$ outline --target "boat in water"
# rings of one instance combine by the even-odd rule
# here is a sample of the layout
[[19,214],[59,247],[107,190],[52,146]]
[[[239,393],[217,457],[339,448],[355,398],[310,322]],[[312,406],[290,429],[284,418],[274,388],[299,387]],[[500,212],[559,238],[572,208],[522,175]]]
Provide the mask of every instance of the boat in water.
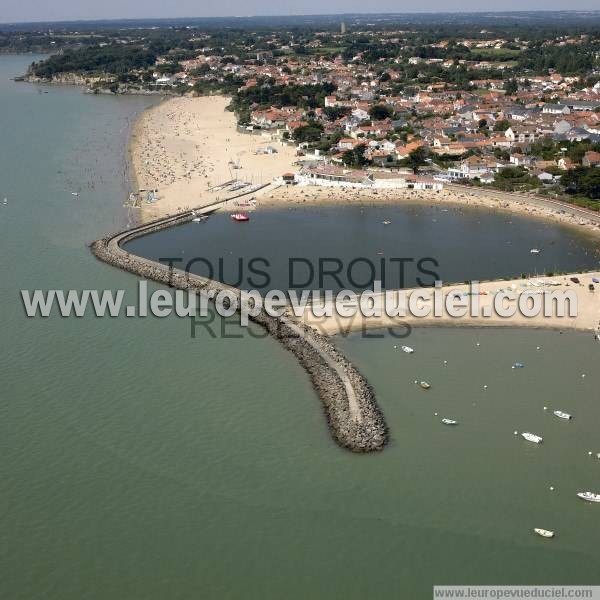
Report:
[[515,369],[524,368],[524,364],[519,362],[517,362],[513,364],[512,368]]
[[539,254],[540,252],[540,250],[536,248],[532,248],[530,251],[531,254]]
[[585,492],[581,492],[577,493],[577,496],[582,499],[586,501],[591,502],[600,503],[600,494],[595,494],[591,492],[587,491]]
[[404,345],[401,346],[402,351],[409,354],[414,352],[414,349],[408,346]]
[[431,386],[428,382],[424,381],[421,381],[419,384],[421,388],[426,390],[430,388]]
[[557,417],[563,419],[568,420],[572,419],[572,416],[569,414],[559,410],[556,410],[552,413]]
[[456,425],[458,424],[456,420],[448,419],[449,418],[444,418],[440,421],[444,424],[447,425]]
[[542,437],[532,433],[528,432],[524,432],[520,435],[528,441],[539,444],[543,441]]
[[246,222],[250,220],[250,218],[248,214],[244,212],[239,212],[241,213],[234,213],[230,215],[232,220],[233,220],[237,222]]
[[553,531],[548,530],[540,528],[534,528],[534,532],[538,535],[545,538],[553,538],[555,534]]

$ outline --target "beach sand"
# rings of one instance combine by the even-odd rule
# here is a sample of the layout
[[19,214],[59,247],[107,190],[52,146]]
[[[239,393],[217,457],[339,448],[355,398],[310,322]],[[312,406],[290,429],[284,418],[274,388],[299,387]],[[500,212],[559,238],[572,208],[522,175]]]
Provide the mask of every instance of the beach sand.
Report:
[[275,189],[267,188],[259,197],[259,206],[283,206],[329,204],[354,204],[369,205],[421,201],[428,203],[451,204],[457,206],[483,207],[566,224],[600,237],[600,215],[584,216],[570,213],[569,209],[559,208],[549,203],[546,207],[543,200],[536,200],[535,206],[530,199],[503,193],[485,194],[483,190],[455,189],[446,188],[440,191],[425,191],[401,189],[389,190],[328,188],[309,185],[310,186],[282,186]]
[[[139,203],[143,222],[185,210],[201,207],[233,195],[232,191],[210,189],[237,178],[254,185],[269,183],[286,172],[296,172],[299,168],[295,148],[272,140],[270,133],[254,134],[237,132],[234,113],[225,110],[231,100],[221,96],[171,98],[142,113],[134,125],[130,141],[130,156],[137,185],[140,190],[158,189],[158,200],[150,203],[144,200]],[[482,206],[560,222],[600,235],[600,217],[586,216],[554,203],[501,192],[452,186],[439,191],[330,188],[308,185],[285,186],[272,184],[255,194],[259,206],[291,206],[297,204],[377,204],[419,200],[473,206]],[[257,150],[271,145],[277,150],[277,154],[256,154]]]
[[[350,332],[376,328],[402,328],[417,326],[473,326],[477,327],[492,326],[511,326],[560,329],[600,332],[600,284],[594,283],[594,291],[589,291],[588,286],[594,278],[600,280],[600,271],[576,274],[581,283],[576,283],[571,280],[572,275],[526,279],[520,279],[480,282],[478,289],[481,293],[477,298],[479,308],[475,316],[471,316],[471,308],[461,316],[452,316],[445,310],[440,310],[440,316],[434,316],[433,307],[433,288],[418,288],[405,290],[407,300],[415,291],[426,292],[430,295],[430,300],[420,302],[420,306],[430,308],[429,315],[417,316],[410,314],[400,317],[390,317],[386,315],[384,293],[376,296],[382,310],[380,315],[365,316],[358,310],[354,316],[342,317],[330,301],[333,316],[316,316],[308,307],[298,319],[310,325],[325,335],[345,334]],[[543,311],[533,316],[527,316],[518,310],[509,317],[501,317],[494,309],[495,296],[499,291],[514,292],[519,299],[522,294],[533,295],[529,302],[531,306],[536,301],[547,307],[550,314],[545,315]],[[563,317],[557,313],[557,306],[549,301],[543,302],[542,289],[548,293],[561,292],[574,292],[576,299],[576,316],[569,316],[567,309]],[[444,303],[447,296],[460,295],[465,302],[468,298],[464,294],[471,291],[466,284],[443,286]],[[554,281],[560,285],[546,286],[535,285],[541,281]],[[503,302],[503,305],[516,307],[516,302]]]
[[[210,189],[237,178],[253,184],[272,184],[255,194],[258,207],[276,206],[280,207],[317,204],[357,204],[366,205],[421,201],[428,203],[447,203],[462,206],[481,206],[496,210],[502,210],[571,225],[594,235],[600,235],[600,218],[549,201],[494,191],[451,186],[440,191],[390,190],[329,188],[309,185],[286,186],[273,183],[273,178],[298,170],[296,151],[291,147],[271,140],[270,134],[258,135],[237,132],[234,114],[225,110],[230,99],[219,96],[193,98],[187,97],[169,99],[141,114],[134,126],[130,142],[130,154],[138,190],[158,189],[158,200],[154,202],[139,202],[143,222],[186,210],[200,207],[231,196],[235,192]],[[362,328],[393,326],[400,322],[412,325],[511,325],[594,330],[600,321],[600,289],[593,293],[561,276],[561,286],[552,290],[562,289],[575,290],[578,297],[579,316],[575,318],[540,317],[529,319],[519,315],[506,319],[493,317],[473,319],[469,317],[454,319],[447,316],[433,319],[403,318],[369,318],[341,319],[337,317],[320,320],[307,315],[300,319],[329,335]],[[492,303],[493,292],[513,284],[521,290],[522,280],[483,283],[481,289],[489,293],[480,297],[482,306]],[[272,146],[278,150],[276,154],[257,154],[257,149]],[[590,282],[591,274],[582,275],[582,281]],[[464,291],[465,285],[446,288]]]
[[[294,148],[271,140],[270,134],[260,135],[237,132],[234,113],[225,110],[230,99],[220,96],[203,97],[181,97],[169,99],[142,113],[134,125],[130,141],[130,157],[139,190],[158,190],[158,201],[150,203],[144,201],[140,203],[142,220],[146,221],[184,210],[206,205],[233,194],[209,189],[233,179],[239,179],[252,184],[269,183],[273,178],[297,169],[293,165],[296,159]],[[269,146],[276,148],[277,154],[256,154],[257,150]]]

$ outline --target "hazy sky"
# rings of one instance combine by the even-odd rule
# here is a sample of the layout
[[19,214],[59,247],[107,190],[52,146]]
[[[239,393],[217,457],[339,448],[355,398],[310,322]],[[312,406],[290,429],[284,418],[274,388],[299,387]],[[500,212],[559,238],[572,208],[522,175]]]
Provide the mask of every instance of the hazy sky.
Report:
[[596,10],[600,8],[598,0],[572,0],[568,3],[558,0],[485,0],[421,0],[417,3],[398,0],[304,0],[281,0],[277,2],[262,0],[0,0],[0,22],[126,18],[195,17],[306,14],[329,14],[355,12],[414,12],[503,10]]

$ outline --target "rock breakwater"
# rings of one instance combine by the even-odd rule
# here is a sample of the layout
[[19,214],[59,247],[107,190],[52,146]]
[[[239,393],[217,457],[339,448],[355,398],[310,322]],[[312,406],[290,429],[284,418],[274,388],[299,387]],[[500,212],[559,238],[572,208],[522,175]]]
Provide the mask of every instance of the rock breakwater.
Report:
[[[262,311],[251,318],[296,357],[311,379],[312,384],[323,404],[326,417],[334,439],[341,446],[355,452],[369,452],[383,449],[388,439],[387,425],[377,404],[372,388],[351,362],[325,337],[309,326],[295,321],[288,316],[275,317]],[[237,288],[134,255],[123,249],[122,245],[131,240],[165,228],[189,221],[193,217],[187,212],[161,219],[97,240],[91,244],[91,250],[98,259],[139,276],[178,289],[188,290],[198,294],[215,294],[226,290],[240,299],[242,293]]]

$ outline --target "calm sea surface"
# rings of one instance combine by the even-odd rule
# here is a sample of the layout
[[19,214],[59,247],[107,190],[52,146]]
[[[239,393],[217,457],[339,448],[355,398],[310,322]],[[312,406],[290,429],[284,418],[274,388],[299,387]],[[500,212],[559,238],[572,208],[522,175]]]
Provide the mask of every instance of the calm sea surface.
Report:
[[[49,598],[59,600],[104,599],[430,598],[433,583],[600,583],[600,506],[582,503],[574,493],[587,489],[600,492],[600,461],[588,457],[588,451],[600,452],[600,346],[588,335],[540,331],[423,329],[414,331],[409,343],[417,350],[410,356],[393,350],[395,339],[351,337],[337,342],[373,384],[391,429],[391,445],[380,455],[356,456],[337,448],[329,437],[319,403],[304,372],[276,342],[242,333],[241,339],[190,337],[190,323],[181,319],[25,318],[19,289],[124,289],[128,298],[135,298],[136,278],[95,261],[85,244],[127,223],[124,147],[129,123],[151,100],[83,95],[79,89],[14,84],[7,78],[22,72],[33,57],[0,57],[0,230],[2,252],[0,297],[2,342],[0,414],[0,493],[2,596],[13,599]],[[539,259],[545,270],[588,265],[592,242],[567,230],[513,219],[518,235],[502,229],[504,214],[482,230],[520,247],[507,264],[473,233],[468,242],[496,263],[470,269],[467,276],[511,274],[532,245],[544,246]],[[395,226],[406,216],[432,244],[404,245],[400,255],[444,256],[443,269],[453,265],[459,232],[489,218],[422,207],[411,212],[387,209]],[[219,227],[230,228],[227,219],[216,218],[202,225],[203,244],[190,248],[172,244],[167,249],[221,253]],[[277,241],[288,229],[287,219],[267,211],[250,222],[246,237],[273,218],[269,234]],[[370,226],[381,232],[380,213],[355,213],[354,236],[360,246]],[[544,445],[532,446],[512,434],[527,429],[544,436]],[[317,225],[331,213],[319,208],[320,219],[300,210],[292,218]],[[537,526],[557,530],[557,538],[548,542],[530,533]],[[575,420],[562,423],[542,407],[573,412]],[[446,428],[438,422],[443,415],[461,421],[457,428]],[[229,249],[240,250],[238,230],[231,230]],[[415,388],[415,378],[432,382],[429,393]],[[456,265],[444,278],[467,277]],[[275,253],[265,234],[260,251]],[[397,248],[382,237],[385,254]],[[509,368],[517,359],[526,365],[520,371]],[[447,234],[441,220],[452,222]],[[334,236],[328,246],[338,253]]]
[[[128,250],[155,259],[177,259],[176,265],[201,275],[209,276],[246,289],[291,289],[295,288],[340,290],[344,288],[359,290],[369,286],[374,279],[389,289],[433,284],[436,276],[446,282],[518,276],[522,273],[535,274],[596,268],[600,263],[600,247],[596,238],[583,234],[571,227],[478,208],[431,205],[422,202],[388,206],[367,206],[360,205],[264,209],[251,213],[250,223],[236,223],[226,214],[216,214],[204,223],[189,223],[134,240],[128,244]],[[530,254],[532,248],[540,249],[540,254]]]

